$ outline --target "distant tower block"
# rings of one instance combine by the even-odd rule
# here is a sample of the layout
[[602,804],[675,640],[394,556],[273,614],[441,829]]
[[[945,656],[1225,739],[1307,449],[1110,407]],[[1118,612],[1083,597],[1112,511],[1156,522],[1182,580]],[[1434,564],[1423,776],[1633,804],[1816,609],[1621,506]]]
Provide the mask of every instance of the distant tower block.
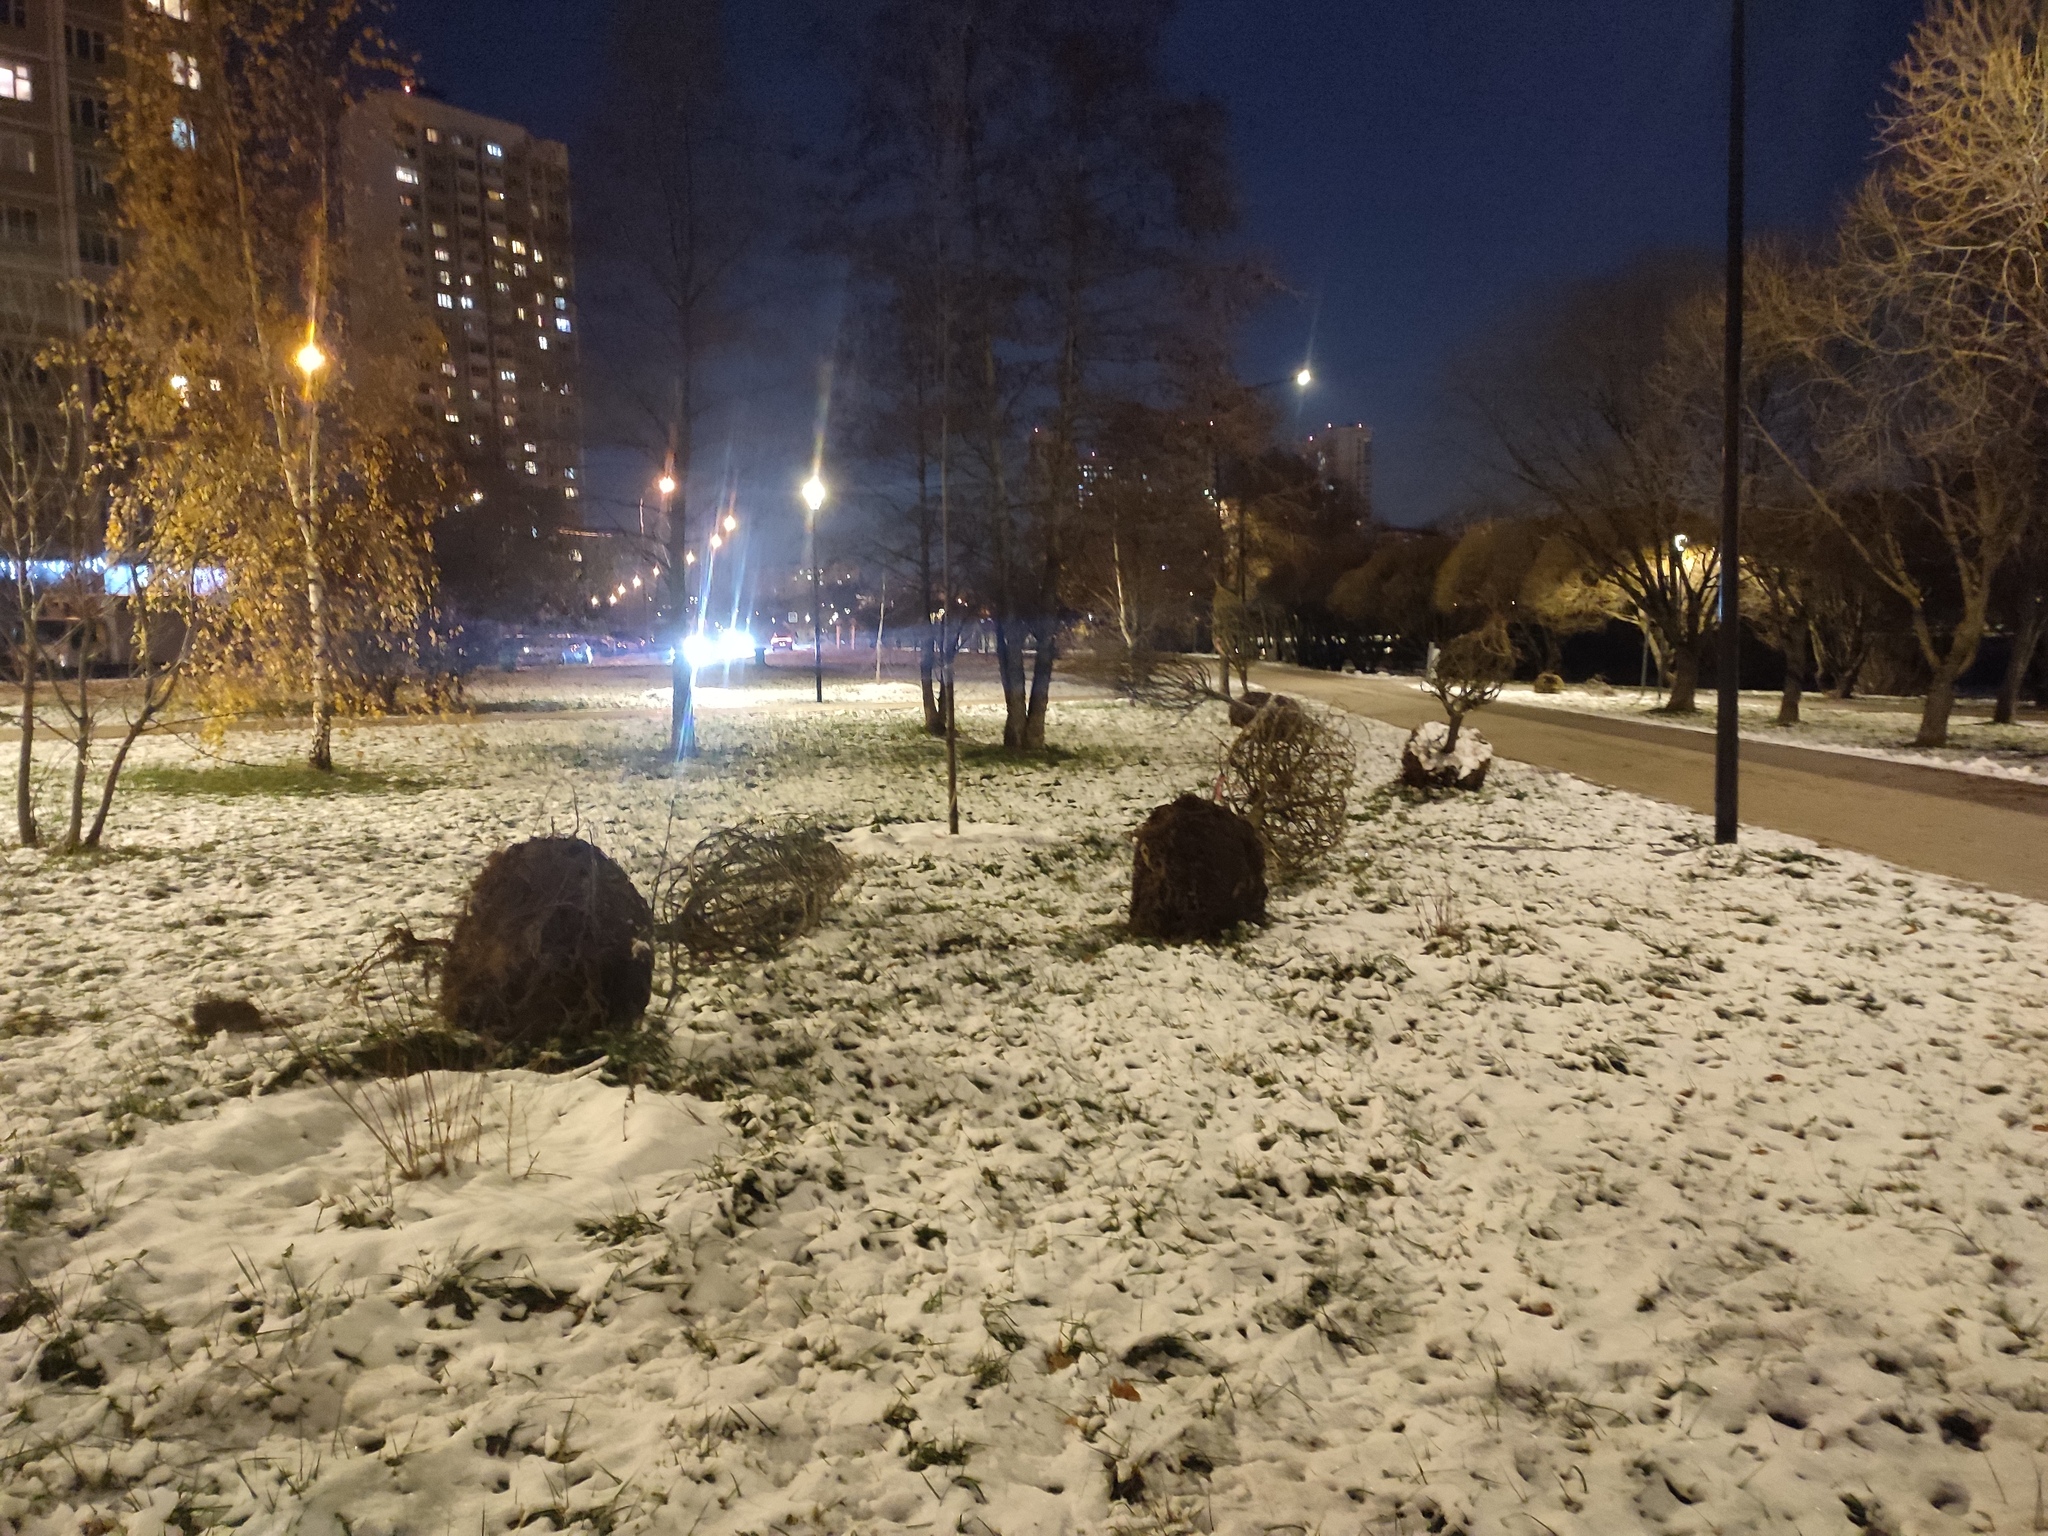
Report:
[[1331,425],[1305,439],[1304,451],[1316,465],[1322,480],[1343,490],[1358,506],[1360,524],[1370,521],[1372,513],[1373,430],[1364,424]]

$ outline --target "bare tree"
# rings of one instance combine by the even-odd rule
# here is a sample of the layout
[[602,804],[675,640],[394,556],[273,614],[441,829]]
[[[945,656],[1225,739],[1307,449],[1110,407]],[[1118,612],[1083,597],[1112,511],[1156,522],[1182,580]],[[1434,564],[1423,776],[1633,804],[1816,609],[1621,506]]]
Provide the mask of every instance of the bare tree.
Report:
[[[595,131],[597,169],[585,182],[598,271],[614,317],[599,339],[611,358],[609,418],[658,463],[674,488],[663,493],[653,551],[677,627],[690,623],[700,542],[711,530],[710,515],[692,527],[701,434],[710,416],[732,399],[730,363],[753,321],[761,289],[761,263],[772,232],[775,163],[762,125],[731,85],[718,0],[624,0],[612,10],[611,85]],[[678,643],[673,660],[669,750],[675,758],[697,753],[691,670]]]
[[34,797],[35,746],[46,678],[77,653],[82,619],[64,599],[82,562],[101,552],[96,499],[90,486],[85,404],[75,384],[49,358],[50,337],[65,330],[62,291],[14,279],[0,297],[0,517],[0,555],[6,580],[10,672],[21,693],[15,798],[16,835],[22,846],[38,846],[42,839]]
[[1594,582],[1620,596],[1623,615],[1640,625],[1670,687],[1667,710],[1686,714],[1696,708],[1699,656],[1718,592],[1711,495],[1717,455],[1688,405],[1686,368],[1695,349],[1674,342],[1679,326],[1697,330],[1702,273],[1691,261],[1657,257],[1637,264],[1615,277],[1573,288],[1556,304],[1509,331],[1497,352],[1467,359],[1459,369],[1458,390],[1487,428],[1512,479],[1550,511],[1558,537],[1568,543]]

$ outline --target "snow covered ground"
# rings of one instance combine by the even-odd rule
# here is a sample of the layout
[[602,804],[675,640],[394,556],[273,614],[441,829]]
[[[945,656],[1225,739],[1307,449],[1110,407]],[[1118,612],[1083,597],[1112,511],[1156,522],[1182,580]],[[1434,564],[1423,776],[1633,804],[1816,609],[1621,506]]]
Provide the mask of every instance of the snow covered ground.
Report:
[[[1225,731],[1208,713],[1178,727],[1107,701],[1055,705],[1050,761],[964,760],[965,835],[942,836],[939,755],[888,698],[821,713],[769,697],[706,713],[704,762],[674,778],[659,763],[660,719],[532,711],[346,734],[347,792],[309,798],[209,776],[190,746],[154,743],[106,857],[80,864],[7,853],[0,884],[0,1533],[242,1531],[1075,1532],[2014,1532],[2047,1529],[2048,909],[1763,833],[1720,851],[1688,813],[1501,761],[1483,795],[1427,802],[1388,793],[1401,733],[1354,720],[1362,774],[1349,845],[1322,880],[1277,895],[1271,926],[1219,948],[1165,949],[1121,937],[1130,830],[1157,801],[1210,780]],[[295,1043],[364,1029],[344,978],[394,920],[438,932],[485,853],[509,837],[578,827],[646,879],[664,847],[726,820],[792,809],[842,825],[864,872],[825,930],[778,959],[690,974],[666,1007],[691,1093],[506,1071],[434,1079],[460,1164],[452,1175],[397,1179],[365,1120],[388,1124],[398,1087],[293,1079]],[[193,1038],[180,1020],[199,993],[248,994],[293,1033]],[[231,735],[231,758],[283,762],[295,736]]]
[[[1992,725],[1982,703],[1965,703],[1952,718],[1948,747],[1922,748],[1913,745],[1921,717],[1918,698],[1865,698],[1845,702],[1810,693],[1802,700],[1802,724],[1788,728],[1776,725],[1780,697],[1774,692],[1750,691],[1741,696],[1742,733],[1745,739],[1822,749],[2048,785],[2048,722],[2034,712],[2009,726]],[[1659,714],[1660,693],[1629,688],[1601,690],[1577,684],[1558,694],[1540,696],[1527,684],[1510,685],[1501,699],[1514,704],[1622,716],[1681,729],[1713,730],[1713,698],[1703,693],[1700,714],[1690,720]]]

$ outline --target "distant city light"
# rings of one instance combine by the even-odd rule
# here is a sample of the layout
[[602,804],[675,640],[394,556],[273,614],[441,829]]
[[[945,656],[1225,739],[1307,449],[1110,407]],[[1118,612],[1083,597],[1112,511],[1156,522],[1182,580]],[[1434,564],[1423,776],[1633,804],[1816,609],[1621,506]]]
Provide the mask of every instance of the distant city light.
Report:
[[826,488],[819,474],[814,472],[804,483],[801,489],[802,498],[809,509],[814,514],[822,508],[826,498]]

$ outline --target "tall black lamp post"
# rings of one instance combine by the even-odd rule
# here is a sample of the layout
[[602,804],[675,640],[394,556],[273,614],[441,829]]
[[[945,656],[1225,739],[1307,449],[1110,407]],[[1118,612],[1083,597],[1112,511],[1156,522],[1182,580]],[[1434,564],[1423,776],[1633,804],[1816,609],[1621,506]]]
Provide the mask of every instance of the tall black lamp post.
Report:
[[1731,70],[1730,75],[1724,380],[1724,448],[1718,596],[1719,643],[1715,767],[1715,837],[1718,844],[1734,843],[1738,837],[1740,606],[1740,461],[1744,324],[1745,146],[1745,0],[1731,0]]

